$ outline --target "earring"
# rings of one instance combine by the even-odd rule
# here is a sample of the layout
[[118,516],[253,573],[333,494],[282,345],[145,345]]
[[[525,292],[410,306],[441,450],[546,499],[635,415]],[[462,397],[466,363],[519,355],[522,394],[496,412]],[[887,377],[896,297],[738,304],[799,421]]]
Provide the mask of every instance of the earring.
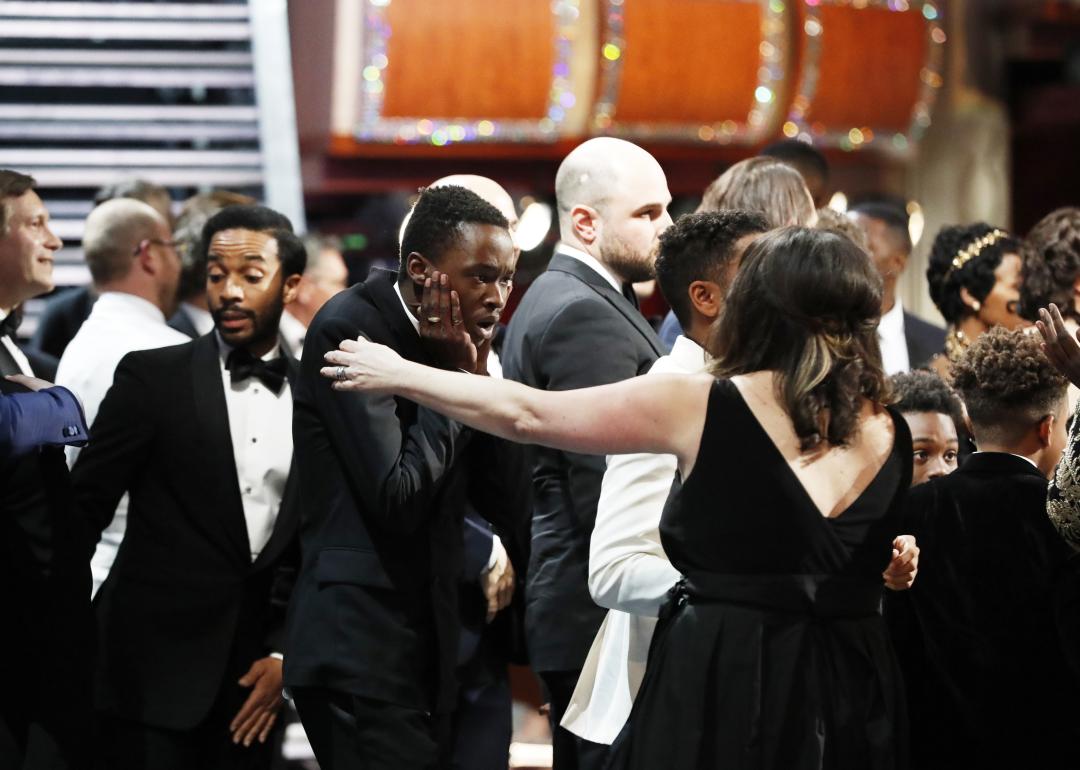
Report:
[[972,307],[972,308],[976,313],[980,311],[981,307],[981,305],[979,301],[974,301]]

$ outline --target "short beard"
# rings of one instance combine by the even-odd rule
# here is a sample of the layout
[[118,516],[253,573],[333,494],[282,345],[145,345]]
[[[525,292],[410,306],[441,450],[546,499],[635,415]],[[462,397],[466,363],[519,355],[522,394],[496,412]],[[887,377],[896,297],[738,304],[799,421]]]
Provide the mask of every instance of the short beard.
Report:
[[654,255],[650,252],[643,255],[635,253],[632,247],[623,240],[615,236],[607,236],[599,243],[600,260],[625,282],[636,283],[652,280],[655,276],[655,266]]

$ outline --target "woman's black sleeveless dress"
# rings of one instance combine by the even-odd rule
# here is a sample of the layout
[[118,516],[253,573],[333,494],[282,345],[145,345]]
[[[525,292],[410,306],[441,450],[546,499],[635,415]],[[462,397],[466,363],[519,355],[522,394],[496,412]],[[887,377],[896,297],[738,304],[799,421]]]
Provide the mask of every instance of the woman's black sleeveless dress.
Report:
[[685,578],[672,592],[652,644],[645,680],[628,723],[612,748],[611,767],[639,770],[848,768],[860,770],[906,767],[906,725],[901,678],[880,612],[884,570],[890,560],[892,539],[899,534],[899,508],[911,479],[911,440],[904,421],[892,413],[896,436],[892,453],[867,489],[838,518],[823,517],[732,383],[719,379],[712,388],[696,467],[681,488],[676,480],[660,526],[663,547]]

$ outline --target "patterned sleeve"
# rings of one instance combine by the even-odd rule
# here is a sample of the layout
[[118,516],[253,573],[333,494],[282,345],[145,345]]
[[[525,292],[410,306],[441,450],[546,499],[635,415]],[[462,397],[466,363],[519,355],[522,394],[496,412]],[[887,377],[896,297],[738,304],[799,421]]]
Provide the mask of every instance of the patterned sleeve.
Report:
[[1071,419],[1068,443],[1056,467],[1048,489],[1047,513],[1051,522],[1068,544],[1076,550],[1080,550],[1080,417],[1080,402]]

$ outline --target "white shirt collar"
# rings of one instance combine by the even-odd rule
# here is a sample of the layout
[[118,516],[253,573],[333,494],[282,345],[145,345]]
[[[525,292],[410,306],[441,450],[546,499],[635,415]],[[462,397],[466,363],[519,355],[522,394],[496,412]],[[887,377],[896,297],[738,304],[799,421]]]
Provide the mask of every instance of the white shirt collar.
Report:
[[116,291],[109,291],[101,294],[95,304],[92,312],[99,314],[114,309],[127,315],[139,315],[149,321],[160,324],[166,324],[166,318],[160,308],[149,301],[131,293]]
[[306,336],[307,328],[302,322],[290,313],[286,307],[282,315],[279,324],[279,329],[294,354],[299,357],[302,350],[304,341]]
[[214,329],[214,324],[212,316],[209,311],[186,302],[181,304],[181,310],[189,317],[199,336],[207,334]]
[[575,259],[583,263],[606,280],[617,292],[622,292],[622,288],[621,284],[613,275],[610,270],[594,257],[583,251],[574,247],[570,246],[564,242],[559,242],[556,247],[556,253],[560,253]]
[[3,321],[9,315],[10,311],[0,308],[0,321]]
[[879,339],[883,366],[886,374],[890,375],[910,370],[910,361],[905,334],[903,305],[898,296],[892,308],[880,317],[877,331]]
[[680,367],[693,371],[698,371],[704,368],[711,358],[705,349],[685,335],[679,335],[674,342],[669,355]]
[[1038,465],[1028,457],[1010,452],[999,452],[993,451],[987,452],[978,450],[972,454],[981,454],[985,453],[998,454],[1006,454],[1026,461],[1038,470]]
[[419,321],[408,306],[405,301],[401,292],[400,287],[396,280],[394,283],[394,290],[400,301],[405,314],[416,332],[419,336]]

